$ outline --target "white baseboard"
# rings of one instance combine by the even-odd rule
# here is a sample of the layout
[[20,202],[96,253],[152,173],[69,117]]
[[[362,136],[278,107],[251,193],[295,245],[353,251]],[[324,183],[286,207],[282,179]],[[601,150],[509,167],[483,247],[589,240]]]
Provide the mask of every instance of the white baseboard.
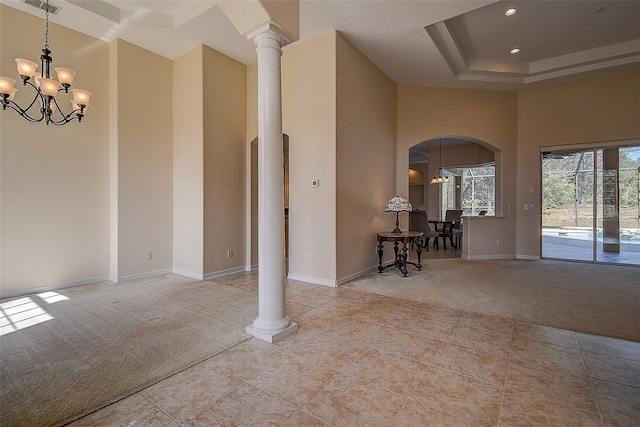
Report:
[[337,281],[308,276],[301,275],[289,273],[287,278],[292,280],[296,280],[304,282],[332,287],[338,287]]
[[[350,275],[338,280],[336,285],[340,286],[343,284],[353,280],[357,278],[378,270],[378,265],[374,265],[376,266],[369,267],[369,268]],[[384,264],[386,265],[390,265],[394,263],[394,261],[390,261],[386,263]]]
[[117,283],[151,277],[168,274],[173,272],[172,269],[162,269],[164,270],[159,270],[148,272],[131,275],[127,276],[119,277],[115,280],[111,280],[112,282]]
[[539,256],[525,255],[519,254],[515,256],[517,259],[530,260],[537,260],[537,261],[541,260],[541,257]]
[[104,275],[106,276],[101,276],[63,283],[45,285],[37,287],[4,292],[0,292],[0,298],[10,298],[49,291],[53,291],[78,286],[100,282],[108,281],[110,276]]
[[246,271],[246,268],[243,266],[239,267],[235,267],[230,269],[213,272],[204,274],[202,281],[203,280],[207,280],[219,277],[221,277]]
[[196,273],[185,270],[174,268],[172,270],[173,273],[181,275],[190,278],[198,280],[203,280],[204,276],[203,274]]
[[487,260],[508,259],[515,259],[517,258],[515,254],[501,254],[497,255],[463,255],[462,257],[463,259],[472,260]]

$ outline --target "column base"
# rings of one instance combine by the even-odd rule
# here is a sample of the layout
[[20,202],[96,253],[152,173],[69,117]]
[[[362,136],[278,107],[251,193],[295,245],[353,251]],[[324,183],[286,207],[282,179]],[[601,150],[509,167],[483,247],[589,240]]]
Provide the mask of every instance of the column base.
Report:
[[273,343],[295,332],[298,328],[298,324],[294,322],[290,322],[289,326],[283,329],[276,331],[263,331],[256,329],[253,324],[246,327],[245,332],[257,338],[270,343]]

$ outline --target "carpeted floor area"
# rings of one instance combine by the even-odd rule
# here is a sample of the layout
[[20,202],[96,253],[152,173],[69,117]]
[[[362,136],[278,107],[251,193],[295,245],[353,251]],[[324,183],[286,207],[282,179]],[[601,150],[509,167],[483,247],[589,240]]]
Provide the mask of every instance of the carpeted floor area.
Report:
[[423,270],[418,271],[410,265],[408,277],[402,278],[397,269],[389,268],[382,273],[373,272],[345,284],[343,286],[420,302],[426,302],[481,313],[501,316],[542,325],[629,340],[640,341],[640,268],[630,267],[554,261],[507,260],[489,260],[473,261],[453,258],[449,259],[427,259],[423,261]]
[[220,283],[198,281],[175,275],[168,275],[118,284],[108,282],[65,289],[55,293],[45,293],[1,301],[2,315],[0,398],[0,418],[2,426],[55,426],[70,421],[140,390],[206,359],[250,338],[238,325],[248,325],[254,320],[257,304],[256,290],[226,286]]

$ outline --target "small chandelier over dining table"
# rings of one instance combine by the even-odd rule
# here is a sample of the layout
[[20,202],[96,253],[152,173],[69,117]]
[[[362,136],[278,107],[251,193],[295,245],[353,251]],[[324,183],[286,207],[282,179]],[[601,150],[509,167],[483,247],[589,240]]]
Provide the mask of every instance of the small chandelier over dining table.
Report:
[[430,182],[430,184],[432,184],[449,183],[450,181],[449,177],[445,175],[443,175],[442,170],[442,139],[440,139],[440,155],[439,172],[437,176],[434,176]]
[[40,122],[44,120],[47,125],[51,123],[57,126],[61,126],[77,119],[80,123],[88,108],[91,92],[81,89],[71,89],[73,98],[70,102],[72,111],[67,114],[63,113],[56,96],[61,91],[68,93],[76,73],[70,69],[62,67],[55,67],[57,81],[51,77],[50,66],[53,61],[49,47],[49,1],[46,0],[45,33],[45,44],[40,57],[41,61],[41,71],[36,76],[37,63],[21,58],[16,58],[18,72],[24,86],[30,85],[36,92],[34,98],[26,108],[21,107],[14,100],[17,90],[14,86],[16,80],[0,75],[0,100],[3,110],[12,109],[29,122]]

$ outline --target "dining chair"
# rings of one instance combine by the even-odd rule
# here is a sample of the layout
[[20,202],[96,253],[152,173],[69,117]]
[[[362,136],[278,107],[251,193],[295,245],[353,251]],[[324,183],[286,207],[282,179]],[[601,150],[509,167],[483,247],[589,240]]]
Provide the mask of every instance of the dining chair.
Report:
[[445,221],[449,222],[446,223],[443,229],[445,234],[449,239],[452,247],[456,249],[461,249],[461,245],[462,227],[461,218],[463,211],[461,210],[447,210],[445,213]]
[[419,231],[423,233],[422,241],[420,244],[422,248],[426,248],[428,253],[429,247],[429,242],[431,238],[435,238],[435,245],[438,250],[438,237],[441,237],[441,233],[435,230],[430,227],[427,212],[422,210],[414,210],[409,213],[409,229],[412,231]]

